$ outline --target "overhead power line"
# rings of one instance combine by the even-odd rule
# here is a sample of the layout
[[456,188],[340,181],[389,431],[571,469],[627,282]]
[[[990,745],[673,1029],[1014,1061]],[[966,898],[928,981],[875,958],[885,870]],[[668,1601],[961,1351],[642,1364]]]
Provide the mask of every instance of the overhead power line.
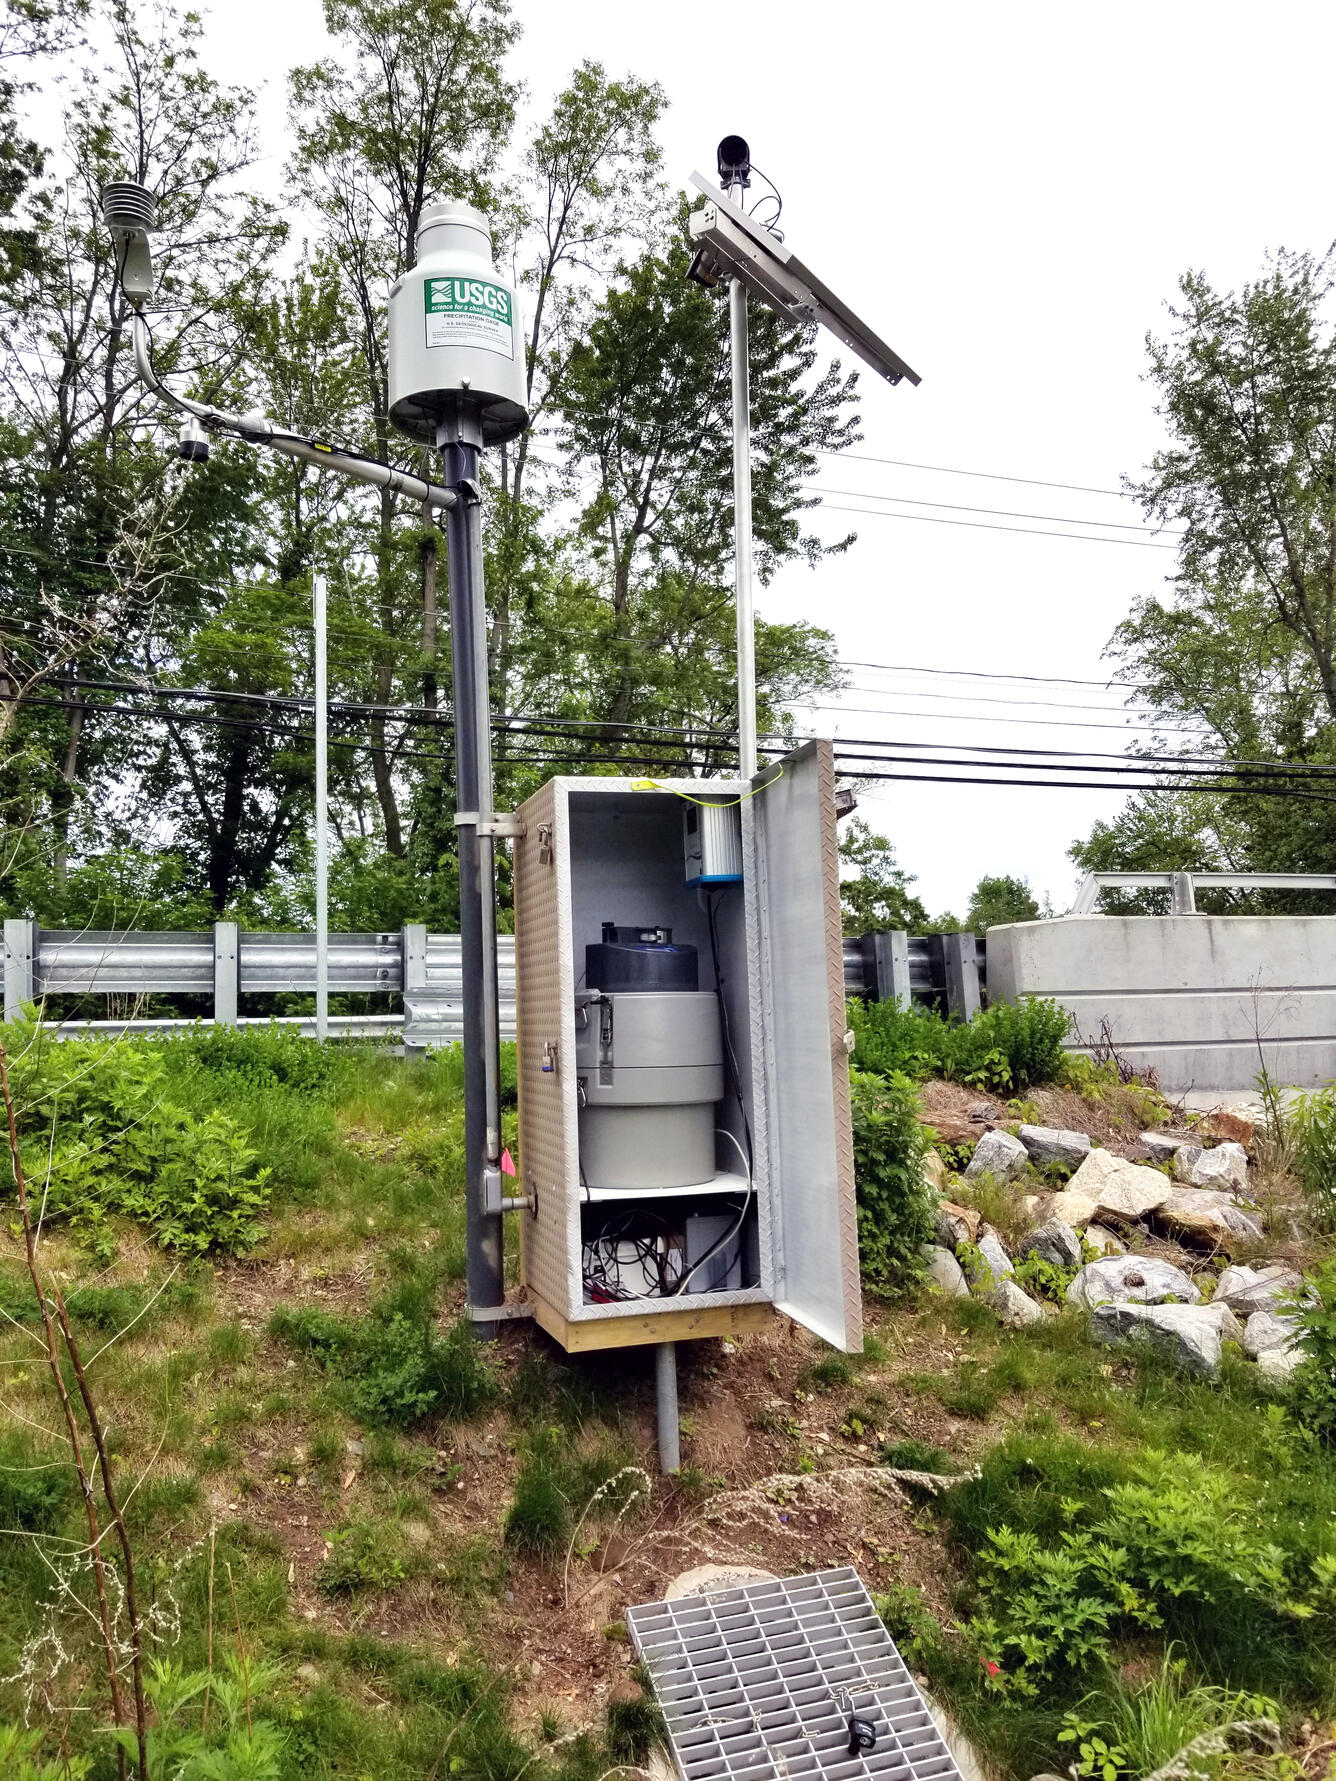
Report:
[[1066,538],[1072,541],[1093,542],[1127,547],[1175,550],[1176,546],[1140,539],[1103,537],[1092,533],[1051,531],[1044,528],[998,525],[991,522],[948,519],[933,515],[893,513],[863,508],[850,508],[823,502],[820,507],[808,509],[809,513],[834,512],[873,517],[995,531]]
[[1024,477],[1008,474],[936,465],[851,452],[817,448],[820,455],[846,461],[850,460],[974,478],[1100,495],[1107,495],[1122,499],[1136,499],[1129,491]]
[[861,668],[890,673],[964,677],[965,678],[1098,687],[1108,690],[1126,686],[1133,690],[1146,690],[1152,683],[1145,682],[1119,682],[1112,679],[1106,680],[1012,673],[995,670],[986,671],[912,665],[891,664],[858,660],[848,660],[841,663],[843,667]]
[[998,517],[1050,521],[1066,525],[1081,525],[1109,530],[1122,530],[1145,533],[1145,523],[1103,521],[1095,518],[1077,518],[1047,513],[1033,513],[1008,509],[997,509],[855,490],[828,488],[822,483],[805,483],[799,485],[803,491],[823,496],[829,494],[844,498],[889,502],[900,505],[929,507],[947,511],[984,514]]

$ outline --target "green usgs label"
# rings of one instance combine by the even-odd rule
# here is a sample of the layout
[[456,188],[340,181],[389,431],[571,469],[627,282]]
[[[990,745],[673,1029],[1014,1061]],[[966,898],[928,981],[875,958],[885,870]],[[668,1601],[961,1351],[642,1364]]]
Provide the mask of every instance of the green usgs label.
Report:
[[424,283],[426,345],[466,347],[498,352],[513,358],[513,309],[511,293],[504,286],[484,280],[458,277],[429,278]]

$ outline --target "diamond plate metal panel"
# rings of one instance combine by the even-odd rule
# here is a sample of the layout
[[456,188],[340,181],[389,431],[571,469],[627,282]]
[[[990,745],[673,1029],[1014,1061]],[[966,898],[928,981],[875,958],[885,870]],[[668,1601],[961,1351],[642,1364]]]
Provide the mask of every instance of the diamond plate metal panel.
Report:
[[[573,1310],[572,1259],[579,1256],[578,1205],[573,1203],[569,1183],[578,1181],[574,1079],[574,986],[569,942],[559,940],[570,930],[568,843],[565,806],[557,781],[551,781],[521,805],[524,834],[514,842],[517,1055],[521,1158],[525,1188],[537,1191],[537,1213],[522,1215],[522,1272],[528,1288],[566,1317]],[[554,1068],[545,1071],[544,1045],[554,1046]]]
[[825,740],[807,744],[784,759],[782,776],[759,774],[745,838],[759,928],[759,998],[764,1046],[766,1120],[765,1141],[771,1181],[777,1275],[776,1307],[840,1348],[857,1350],[862,1338],[841,919],[838,843],[835,822],[833,747]]
[[[856,1571],[847,1567],[632,1608],[626,1614],[633,1645],[650,1674],[664,1718],[676,1767],[683,1781],[805,1781],[812,1776],[847,1781],[896,1776],[896,1781],[960,1781],[959,1770]],[[876,1734],[873,1749],[849,1754],[849,1714],[869,1723]]]

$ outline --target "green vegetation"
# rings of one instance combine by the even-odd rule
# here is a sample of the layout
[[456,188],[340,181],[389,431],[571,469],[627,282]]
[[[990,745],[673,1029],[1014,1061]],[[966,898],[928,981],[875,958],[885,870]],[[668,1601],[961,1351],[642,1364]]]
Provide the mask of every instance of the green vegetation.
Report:
[[[617,1521],[645,1489],[645,1475],[635,1466],[632,1452],[625,1442],[595,1426],[584,1441],[573,1441],[570,1429],[540,1424],[530,1428],[523,1442],[521,1460],[505,1522],[506,1545],[546,1561],[562,1557],[578,1525],[584,1532],[610,1518]],[[590,1534],[589,1546],[596,1544],[596,1535]]]
[[269,1325],[273,1336],[310,1355],[346,1389],[341,1394],[349,1411],[367,1423],[410,1427],[431,1414],[456,1419],[472,1416],[492,1399],[495,1390],[489,1366],[465,1319],[460,1319],[443,1339],[436,1334],[434,1305],[415,1285],[388,1297],[363,1318],[344,1319],[309,1308],[276,1310]]
[[853,1069],[851,1080],[860,1252],[863,1275],[871,1284],[885,1288],[904,1285],[922,1276],[920,1248],[932,1235],[934,1199],[923,1177],[922,1162],[929,1142],[925,1128],[918,1121],[914,1085],[903,1074],[876,1075]]
[[1060,1080],[1070,1016],[1055,1003],[1036,998],[1017,1004],[997,1004],[981,1011],[968,1023],[952,1022],[929,1010],[898,1008],[892,1001],[864,1004],[856,999],[850,1002],[850,1023],[856,1035],[855,1065],[861,1070],[904,1075],[917,1080],[936,1076],[1007,1095],[1036,1084]]
[[1311,1214],[1320,1229],[1329,1233],[1336,1231],[1336,1084],[1320,1090],[1296,1096],[1283,1120],[1283,1129],[1295,1170],[1305,1194]]

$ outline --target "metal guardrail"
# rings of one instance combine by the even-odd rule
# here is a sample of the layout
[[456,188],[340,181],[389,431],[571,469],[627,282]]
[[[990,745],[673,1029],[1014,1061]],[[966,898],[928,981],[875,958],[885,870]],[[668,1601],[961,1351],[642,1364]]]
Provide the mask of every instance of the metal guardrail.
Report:
[[[191,995],[212,1000],[212,1022],[229,1025],[255,1024],[263,1018],[238,1016],[238,997],[315,992],[315,934],[246,932],[233,923],[217,922],[210,933],[43,929],[29,919],[4,923],[4,1013],[12,1020],[24,1004],[56,996],[85,995],[150,996]],[[410,1048],[451,1044],[462,1038],[462,974],[459,936],[429,933],[421,923],[394,932],[329,935],[329,985],[332,994],[401,993],[405,1012],[331,1017],[330,1034],[344,1038],[399,1034]],[[130,1017],[61,1022],[59,1031],[68,1034],[171,1033],[196,1024],[188,1019]],[[502,1037],[515,1037],[514,936],[498,936],[498,975]],[[279,1024],[314,1032],[313,1016],[279,1016]]]
[[1199,889],[1270,889],[1312,891],[1336,891],[1336,874],[1276,873],[1163,872],[1093,872],[1083,879],[1069,913],[1075,915],[1094,913],[1103,889],[1138,889],[1165,888],[1170,891],[1170,914],[1196,914],[1195,892]]
[[[239,1016],[238,997],[315,992],[315,935],[307,932],[244,932],[234,923],[216,923],[211,933],[43,929],[29,919],[4,922],[4,1018],[14,1019],[23,1005],[50,997],[85,995],[139,996],[189,995],[212,1000],[212,1023],[237,1026],[276,1022],[313,1035],[314,1016]],[[462,974],[459,936],[430,933],[419,923],[394,932],[329,935],[329,983],[331,994],[401,993],[404,1013],[330,1016],[331,1037],[397,1036],[411,1049],[448,1045],[462,1038]],[[938,1006],[965,1019],[978,1008],[985,983],[981,948],[973,935],[917,936],[882,933],[844,940],[844,974],[846,994]],[[198,1024],[189,1018],[131,1016],[61,1021],[58,1031],[66,1035],[170,1034]],[[514,937],[498,935],[498,977],[502,1036],[514,1039],[516,991]]]

